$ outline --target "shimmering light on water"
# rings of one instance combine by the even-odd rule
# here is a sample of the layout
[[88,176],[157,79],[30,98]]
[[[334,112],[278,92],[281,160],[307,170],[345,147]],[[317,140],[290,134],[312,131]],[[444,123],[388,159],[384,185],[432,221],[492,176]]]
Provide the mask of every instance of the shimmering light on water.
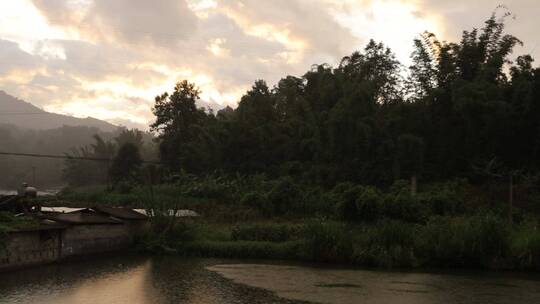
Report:
[[211,304],[292,303],[296,302],[278,298],[270,292],[256,289],[237,284],[223,278],[217,274],[204,268],[224,261],[175,258],[113,257],[71,262],[0,274],[0,304],[155,304],[176,303]]
[[106,256],[0,274],[0,304],[7,304],[154,304],[177,303],[200,304],[304,303],[308,301],[316,303],[396,303],[405,304],[458,303],[475,304],[508,303],[540,303],[540,282],[537,276],[499,273],[431,274],[335,269],[311,267],[252,264],[240,264],[236,261],[174,257]]

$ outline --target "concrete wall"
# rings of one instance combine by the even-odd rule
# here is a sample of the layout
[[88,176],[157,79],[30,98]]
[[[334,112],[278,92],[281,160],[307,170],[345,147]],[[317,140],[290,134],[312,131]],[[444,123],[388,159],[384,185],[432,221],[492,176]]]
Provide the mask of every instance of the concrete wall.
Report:
[[62,257],[90,254],[95,253],[111,251],[122,249],[128,247],[133,241],[133,234],[131,233],[128,225],[82,225],[78,226],[72,226],[62,232],[62,248],[61,253]]
[[6,269],[53,262],[60,258],[61,234],[61,230],[45,230],[43,231],[30,231],[9,233],[4,241],[0,245],[0,271]]
[[58,230],[36,231],[13,232],[8,234],[5,241],[0,242],[0,271],[20,267],[50,263],[66,257],[98,253],[124,249],[130,246],[133,242],[134,237],[138,233],[146,226],[145,222],[136,223],[93,225],[78,225],[70,226],[65,229]]

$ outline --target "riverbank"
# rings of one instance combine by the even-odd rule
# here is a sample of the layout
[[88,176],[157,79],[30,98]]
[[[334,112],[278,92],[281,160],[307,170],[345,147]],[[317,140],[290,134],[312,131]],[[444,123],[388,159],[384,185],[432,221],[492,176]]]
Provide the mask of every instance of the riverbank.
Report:
[[[487,189],[459,180],[421,186],[417,195],[411,195],[407,182],[398,182],[386,189],[343,183],[329,189],[300,184],[288,179],[270,180],[263,177],[240,177],[232,178],[183,176],[176,184],[158,185],[151,190],[147,187],[135,187],[123,192],[110,192],[97,188],[72,189],[61,194],[58,200],[75,205],[91,203],[118,206],[187,209],[195,211],[202,216],[196,220],[152,218],[152,228],[147,235],[139,240],[139,249],[155,252],[188,256],[281,259],[388,268],[458,267],[495,269],[540,270],[540,234],[536,203],[533,196],[516,198],[512,213],[512,223],[508,218],[509,213],[501,189],[492,185]],[[516,185],[516,189],[525,189],[524,185]]]
[[158,238],[155,234],[150,234],[139,240],[139,249],[151,252],[196,257],[243,258],[290,260],[308,262],[331,263],[364,267],[397,268],[475,268],[505,270],[540,270],[537,247],[540,237],[539,232],[530,227],[522,226],[507,230],[498,219],[493,217],[472,217],[470,218],[444,218],[434,219],[426,225],[417,225],[394,221],[390,221],[369,225],[354,225],[318,219],[311,219],[304,222],[284,222],[278,223],[268,222],[233,224],[192,223],[179,225],[169,237]]

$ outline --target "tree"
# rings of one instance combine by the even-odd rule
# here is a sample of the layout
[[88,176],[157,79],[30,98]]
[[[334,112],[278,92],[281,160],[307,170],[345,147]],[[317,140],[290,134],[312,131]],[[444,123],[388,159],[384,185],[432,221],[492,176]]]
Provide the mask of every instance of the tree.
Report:
[[120,181],[135,181],[138,179],[137,174],[140,167],[142,163],[142,160],[140,156],[139,149],[135,144],[131,143],[126,143],[121,146],[118,151],[114,159],[110,170],[110,174],[113,182],[113,187],[117,185]]
[[139,148],[140,149],[142,148],[144,143],[143,136],[143,132],[139,130],[135,129],[123,129],[114,139],[114,141],[117,147],[121,147],[126,144],[129,143],[133,144]]
[[161,158],[169,167],[173,171],[179,171],[182,167],[189,169],[193,164],[189,162],[190,153],[189,146],[190,142],[195,138],[207,116],[203,109],[197,108],[196,103],[199,99],[200,91],[196,88],[194,84],[186,80],[177,83],[172,94],[165,93],[155,98],[155,104],[153,110],[156,120],[151,126],[152,131],[157,133],[160,144],[160,154]]
[[[85,146],[73,150],[69,153],[65,153],[68,157],[64,164],[63,175],[63,179],[71,185],[81,186],[79,185],[109,184],[109,166],[115,154],[116,148],[112,142],[105,140],[100,136],[96,134],[93,136],[95,143]],[[89,158],[87,160],[75,159],[77,158]]]

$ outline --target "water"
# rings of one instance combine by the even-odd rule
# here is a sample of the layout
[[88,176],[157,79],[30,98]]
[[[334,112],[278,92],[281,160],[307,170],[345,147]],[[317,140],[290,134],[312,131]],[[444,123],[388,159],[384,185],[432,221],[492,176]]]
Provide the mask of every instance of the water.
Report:
[[277,303],[413,303],[427,304],[436,303],[540,303],[540,277],[535,275],[475,272],[447,274],[370,271],[302,266],[257,264],[250,263],[240,264],[239,261],[174,257],[158,258],[135,256],[107,256],[46,266],[9,273],[0,274],[0,303],[70,304],[111,303],[117,304],[184,303],[210,304]]

